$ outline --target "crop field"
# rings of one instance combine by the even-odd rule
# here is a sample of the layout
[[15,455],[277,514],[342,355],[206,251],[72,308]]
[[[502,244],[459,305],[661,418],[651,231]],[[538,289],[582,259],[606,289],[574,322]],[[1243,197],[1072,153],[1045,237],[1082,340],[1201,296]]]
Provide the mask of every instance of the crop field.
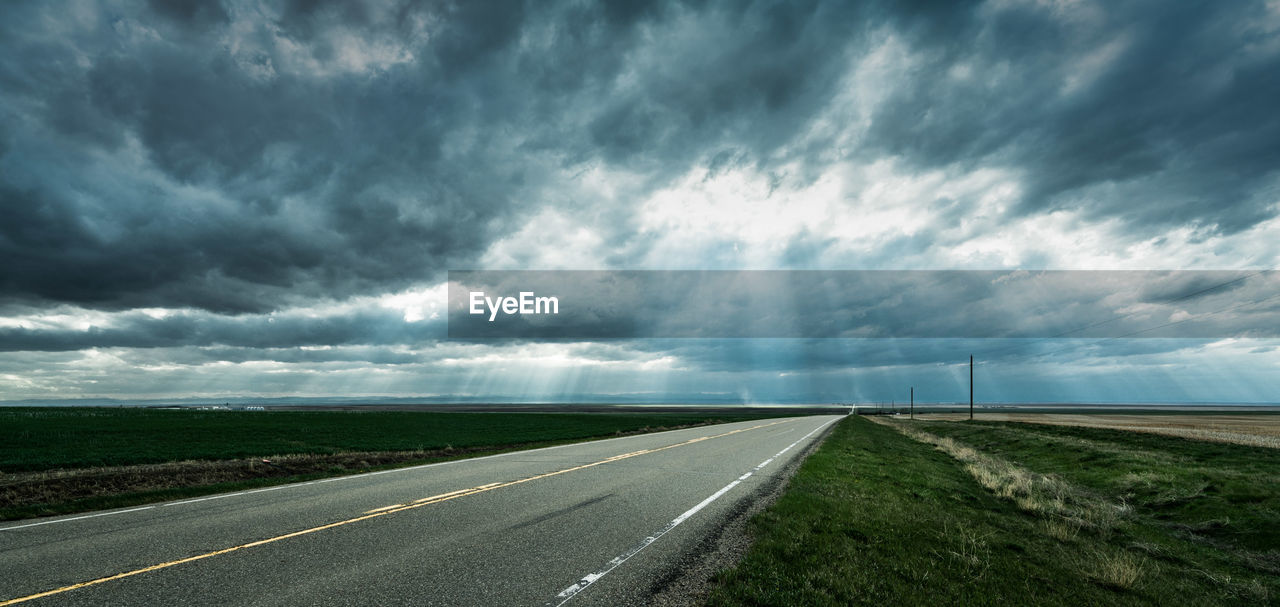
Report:
[[897,605],[931,604],[1050,605],[1110,604],[1131,605],[1266,605],[1280,603],[1280,450],[1114,429],[988,421],[931,421],[856,417],[844,419],[800,468],[783,497],[752,522],[757,541],[738,567],[718,574],[711,605]]
[[[983,412],[976,415],[979,421],[1005,421],[1130,430],[1180,437],[1276,448],[1280,448],[1280,414],[1198,414],[1184,415],[1164,412],[1141,414],[1108,414],[1096,413],[1082,414],[1048,413]],[[918,415],[922,419],[949,420],[967,419],[967,414],[950,413]]]
[[228,411],[125,408],[14,408],[0,408],[0,520],[122,506],[377,469],[693,425],[762,418],[770,415],[698,411],[694,413],[522,413],[390,411]]

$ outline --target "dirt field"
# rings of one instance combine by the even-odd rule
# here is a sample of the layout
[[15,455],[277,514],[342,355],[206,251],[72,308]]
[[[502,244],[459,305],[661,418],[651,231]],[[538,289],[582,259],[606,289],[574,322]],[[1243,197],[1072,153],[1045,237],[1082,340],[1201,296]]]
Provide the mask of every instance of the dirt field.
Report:
[[[1224,414],[1220,415],[1136,414],[1081,414],[1047,413],[979,412],[974,417],[980,421],[1008,421],[1130,430],[1197,439],[1274,448],[1280,448],[1280,415]],[[968,413],[918,414],[917,419],[950,420],[968,419]]]

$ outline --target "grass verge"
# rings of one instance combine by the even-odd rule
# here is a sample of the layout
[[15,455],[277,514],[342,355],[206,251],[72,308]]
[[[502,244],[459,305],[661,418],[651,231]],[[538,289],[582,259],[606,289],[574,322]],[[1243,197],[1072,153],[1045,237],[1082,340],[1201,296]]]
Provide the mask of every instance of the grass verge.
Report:
[[[1274,450],[1189,441],[1118,431],[1038,426],[1029,436],[1017,424],[917,423],[908,426],[920,441],[894,428],[852,416],[841,422],[794,476],[785,496],[753,521],[756,543],[738,566],[718,576],[708,602],[712,605],[849,605],[982,604],[986,605],[1173,604],[1273,604],[1280,592],[1279,560],[1271,529],[1235,530],[1236,536],[1213,535],[1238,518],[1261,522],[1274,515],[1273,502],[1280,494],[1270,461],[1251,462]],[[1210,491],[1188,481],[1197,475],[1212,487],[1251,479],[1257,500],[1249,508],[1233,500],[1214,501]],[[1206,448],[1224,457],[1220,464],[1196,459]],[[1071,457],[1089,461],[1084,470],[1069,471]],[[1132,468],[1134,457],[1147,457],[1151,469]],[[1151,468],[1169,476],[1154,478]]]
[[0,409],[0,521],[128,506],[376,470],[683,427],[767,417],[763,415],[593,413],[589,414],[390,412],[253,412],[127,409]]

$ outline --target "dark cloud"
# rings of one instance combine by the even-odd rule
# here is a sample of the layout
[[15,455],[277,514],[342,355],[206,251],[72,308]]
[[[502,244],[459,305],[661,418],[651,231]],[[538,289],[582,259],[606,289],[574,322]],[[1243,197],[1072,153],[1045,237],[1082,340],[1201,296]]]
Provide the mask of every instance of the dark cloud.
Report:
[[[97,307],[192,306],[228,312],[260,312],[312,297],[386,291],[437,278],[447,266],[471,265],[487,245],[545,203],[573,209],[594,201],[548,200],[548,168],[603,162],[637,172],[656,188],[696,163],[768,165],[827,150],[813,144],[784,152],[832,101],[850,65],[893,31],[918,58],[893,83],[857,155],[892,154],[917,167],[1006,166],[1026,175],[1018,214],[1071,206],[1154,229],[1176,223],[1239,231],[1275,213],[1260,193],[1279,165],[1280,56],[1259,23],[1262,3],[1107,6],[1099,17],[979,3],[611,3],[593,6],[472,2],[440,5],[288,2],[275,7],[151,1],[67,20],[56,37],[41,5],[7,6],[0,77],[5,143],[0,169],[4,211],[12,218],[0,246],[7,263],[0,276],[6,300],[69,302]],[[602,210],[611,240],[645,249],[625,209]],[[785,260],[817,260],[821,247],[794,241]],[[789,179],[817,176],[823,163],[806,162]],[[1089,57],[1110,44],[1114,52],[1091,63]]]
[[0,351],[69,351],[90,348],[175,348],[189,346],[224,346],[240,348],[282,349],[315,346],[371,345],[378,346],[401,345],[420,346],[440,339],[445,335],[442,321],[404,322],[402,313],[359,311],[318,317],[306,314],[241,316],[232,317],[196,312],[160,318],[155,318],[142,313],[127,313],[116,316],[108,326],[83,329],[24,327],[0,328]]
[[910,78],[904,79],[875,117],[871,131],[873,145],[919,166],[934,167],[995,163],[1024,171],[1028,184],[1016,213],[1027,214],[1060,208],[1081,208],[1092,216],[1118,216],[1139,233],[1191,223],[1231,234],[1274,216],[1274,200],[1257,198],[1280,174],[1280,118],[1270,109],[1280,102],[1280,54],[1265,26],[1267,9],[1263,2],[1179,3],[1127,2],[1058,13],[1031,4],[1005,9],[984,6],[948,27],[908,33],[923,59]]
[[857,3],[726,3],[700,7],[692,17],[679,10],[670,20],[652,25],[652,31],[662,43],[629,50],[639,55],[618,77],[626,88],[602,99],[589,126],[592,146],[612,162],[643,167],[660,166],[683,172],[692,162],[710,160],[727,145],[749,151],[754,159],[763,159],[790,142],[831,99],[842,72],[848,67],[843,50],[861,38],[868,26]]
[[[566,267],[742,268],[764,259],[786,268],[918,267],[957,251],[993,225],[1063,210],[1136,243],[1184,230],[1196,238],[1237,235],[1275,217],[1280,168],[1280,51],[1275,10],[1262,1],[1081,3],[1067,11],[1037,2],[638,1],[593,3],[501,2],[188,2],[123,0],[95,4],[5,3],[0,11],[0,352],[22,352],[3,361],[16,375],[56,382],[56,368],[84,348],[110,349],[142,368],[169,357],[182,363],[274,361],[302,369],[264,384],[284,391],[313,365],[428,366],[453,353],[404,351],[442,338],[443,321],[410,322],[377,304],[314,316],[296,311],[437,284],[449,269],[482,267],[493,244],[516,236],[547,210],[600,239],[594,255]],[[1070,301],[1063,309],[954,303],[982,300],[982,286],[943,278],[908,299],[831,290],[826,297],[849,297],[860,315],[804,320],[771,310],[802,311],[803,296],[784,289],[724,313],[710,304],[681,310],[712,333],[724,327],[801,325],[821,335],[862,327],[871,335],[986,334],[1020,321],[1044,335],[1121,317],[1101,334],[1118,335],[1158,324],[1142,307],[1176,305],[1233,331],[1277,310],[1265,291],[1237,284],[1200,294],[1210,280],[1175,276],[1108,303],[1087,287],[1028,302]],[[808,223],[764,245],[733,233],[715,234],[663,258],[670,238],[641,217],[648,195],[704,174],[709,182],[736,172],[760,174],[773,197],[852,170],[882,166],[895,179],[959,178],[993,168],[1017,185],[1006,206],[986,208],[983,191],[928,192],[908,204],[914,227],[861,240]],[[696,372],[758,374],[938,366],[937,385],[954,384],[950,360],[979,345],[969,341],[880,339],[849,341],[651,341],[575,345],[588,357],[626,363],[669,356]],[[671,392],[750,400],[765,394],[857,394],[849,379],[781,379],[753,397],[703,379],[672,379]],[[1197,342],[1069,344],[1066,358],[1138,358],[1198,348]],[[986,354],[1005,362],[1053,359],[1057,342],[1003,342]],[[99,328],[15,323],[11,319],[109,310],[113,321]],[[602,316],[600,333],[646,334],[670,312],[659,307],[637,320]],[[413,392],[468,384],[474,377],[440,374],[395,385]],[[1034,243],[1017,258],[1030,267],[1060,263],[1071,251],[1044,252]],[[445,344],[471,354],[518,349],[529,343]],[[516,242],[509,257],[515,264],[536,264],[542,249]],[[619,177],[604,195],[578,183],[584,173]],[[832,209],[880,185],[851,179]],[[136,308],[185,308],[160,319]],[[1272,262],[1265,259],[1227,260],[1227,268]],[[196,390],[207,376],[163,389]]]
[[[507,184],[466,170],[465,163],[438,164],[441,117],[428,90],[413,91],[421,105],[401,97],[394,81],[315,83],[283,78],[270,82],[257,82],[225,57],[190,48],[98,57],[81,80],[92,110],[56,102],[47,108],[63,146],[104,145],[120,154],[125,132],[142,143],[144,155],[163,173],[159,176],[111,175],[120,182],[93,182],[76,174],[89,160],[78,150],[45,166],[29,167],[36,179],[21,174],[25,159],[12,159],[0,194],[8,217],[0,247],[8,262],[0,277],[6,298],[52,300],[111,308],[152,305],[197,307],[230,312],[271,310],[291,300],[391,289],[434,277],[449,261],[474,254],[487,243],[488,223],[511,202]],[[30,125],[29,144],[48,133]],[[71,173],[72,184],[56,180]]]
[[148,7],[158,15],[178,22],[184,25],[195,27],[206,27],[218,23],[227,21],[228,15],[220,2],[188,2],[181,0],[147,0]]

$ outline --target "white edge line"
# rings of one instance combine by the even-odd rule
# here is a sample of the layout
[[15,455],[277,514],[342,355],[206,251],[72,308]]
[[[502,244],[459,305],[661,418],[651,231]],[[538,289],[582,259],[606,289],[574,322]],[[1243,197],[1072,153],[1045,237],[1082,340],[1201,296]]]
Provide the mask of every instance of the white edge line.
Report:
[[638,544],[610,561],[601,570],[586,575],[576,583],[557,594],[555,599],[562,599],[555,607],[562,606],[575,596],[673,529],[782,455],[835,420],[829,420],[758,465],[751,471],[744,474],[674,519],[659,531],[647,537]]
[[306,482],[274,486],[233,493],[217,495],[174,502],[167,503],[160,505],[163,507],[182,505],[231,497],[266,492],[298,486],[302,486],[314,484],[319,481],[306,481]]
[[1,528],[0,531],[4,531],[23,528],[84,519],[100,517],[152,509],[157,506],[147,506],[123,510],[111,511],[63,519],[51,520],[14,526]]
[[[586,440],[579,442],[527,450],[520,450],[472,458],[467,458],[378,471],[275,486],[258,489],[216,495],[179,501],[150,505],[143,507],[99,513],[68,518],[63,518],[7,527],[0,527],[1,532],[36,526],[75,521],[83,519],[148,510],[159,507],[170,507],[282,489],[299,487],[321,483],[347,480],[397,472],[416,470],[425,468],[477,461],[508,456],[533,453],[589,444],[595,444],[700,429],[709,426],[697,426],[692,428],[683,428],[660,432],[593,440]],[[736,423],[748,423],[759,420],[742,421],[716,425],[728,425]]]

